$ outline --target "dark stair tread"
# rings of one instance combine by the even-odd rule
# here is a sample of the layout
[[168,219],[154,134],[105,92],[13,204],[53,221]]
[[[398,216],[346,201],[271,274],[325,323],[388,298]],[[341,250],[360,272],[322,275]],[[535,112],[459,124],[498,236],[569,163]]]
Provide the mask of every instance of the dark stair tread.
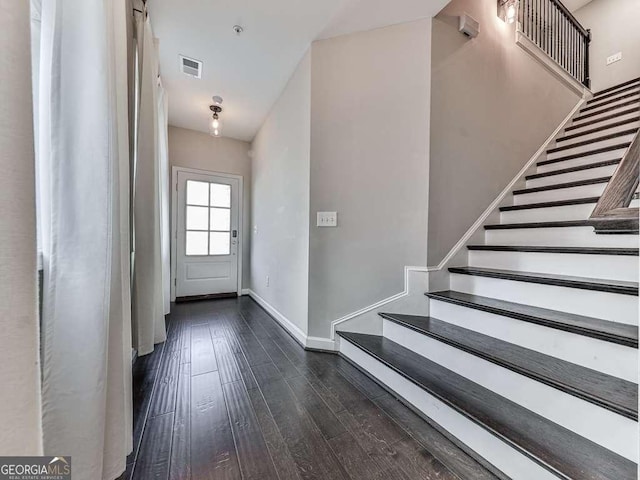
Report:
[[638,330],[637,326],[543,308],[455,291],[440,291],[425,294],[430,298],[511,318],[536,324],[631,347],[638,348]]
[[604,135],[594,138],[585,140],[570,144],[564,145],[558,147],[552,148],[547,150],[547,153],[553,153],[583,146],[604,141],[628,135],[636,134],[637,130],[636,128],[629,129]]
[[564,161],[583,157],[587,157],[595,154],[604,153],[621,149],[629,147],[630,142],[624,142],[613,145],[583,152],[564,156],[537,162],[538,167],[539,166],[556,163]]
[[628,107],[633,105],[637,109],[637,105],[640,101],[639,99],[635,99],[630,100],[603,108],[599,110],[591,111],[579,115],[574,118],[573,121],[577,121],[596,116],[619,109],[624,107]]
[[584,277],[580,277],[555,274],[519,271],[487,268],[467,267],[452,267],[447,270],[453,273],[516,281],[572,288],[621,294],[627,295],[638,296],[638,283],[625,281],[613,280],[606,280]]
[[532,209],[575,205],[588,204],[596,204],[600,197],[589,197],[585,198],[544,202],[541,202],[528,204],[504,206],[499,209],[501,211],[512,211]]
[[337,332],[340,336],[469,419],[487,430],[531,459],[561,478],[576,480],[600,480],[604,479],[627,480],[635,479],[637,467],[635,463],[588,440],[553,422],[383,337],[346,332]]
[[587,130],[578,133],[566,135],[562,137],[556,139],[556,142],[564,142],[571,139],[577,138],[602,131],[632,123],[639,121],[640,117],[635,117],[604,125]]
[[430,317],[414,315],[379,313],[382,317],[471,354],[523,375],[631,419],[637,420],[638,397],[636,384],[541,353],[508,342]]
[[623,89],[623,87],[628,88],[629,86],[637,83],[640,84],[640,77],[638,77],[607,88],[602,90],[595,93],[593,98],[599,97],[605,94],[619,89]]
[[566,128],[564,132],[570,131],[587,126],[592,125],[606,121],[618,118],[622,116],[627,115],[633,113],[638,113],[639,108],[635,107],[634,108],[630,108],[623,111],[612,114],[596,119],[591,120],[587,122],[583,122],[582,124],[578,125],[572,125]]
[[640,87],[640,83],[632,83],[617,90],[608,92],[603,92],[602,94],[595,96],[587,101],[587,105],[609,98],[611,98],[621,94]]
[[529,180],[570,173],[587,170],[619,164],[621,161],[621,159],[614,159],[594,163],[561,169],[536,174],[528,175],[524,179]]
[[574,254],[597,255],[635,256],[639,255],[639,248],[623,248],[601,247],[570,247],[548,246],[535,246],[513,245],[470,245],[466,247],[470,250],[485,251],[520,252],[545,253]]
[[640,95],[640,91],[631,89],[632,90],[622,95],[610,97],[606,99],[598,99],[603,101],[599,103],[588,104],[585,108],[581,109],[580,112],[585,112],[594,110],[605,105],[609,105],[616,102],[634,97]]
[[514,223],[509,223],[499,224],[485,225],[485,230],[517,229],[540,228],[549,228],[572,227],[592,227],[592,224],[587,220],[563,220],[559,221],[532,222]]
[[581,186],[591,185],[603,183],[608,183],[611,178],[610,176],[605,177],[601,177],[561,183],[537,187],[527,188],[512,191],[514,195],[516,195],[540,192],[545,191],[576,187]]

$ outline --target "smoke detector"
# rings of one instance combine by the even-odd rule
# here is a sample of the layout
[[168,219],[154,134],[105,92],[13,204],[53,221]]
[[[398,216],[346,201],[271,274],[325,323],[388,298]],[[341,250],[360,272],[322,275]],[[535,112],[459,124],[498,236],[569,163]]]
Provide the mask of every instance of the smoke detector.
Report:
[[180,68],[182,73],[188,76],[200,79],[202,75],[202,69],[203,63],[201,61],[181,55],[179,55],[180,61]]

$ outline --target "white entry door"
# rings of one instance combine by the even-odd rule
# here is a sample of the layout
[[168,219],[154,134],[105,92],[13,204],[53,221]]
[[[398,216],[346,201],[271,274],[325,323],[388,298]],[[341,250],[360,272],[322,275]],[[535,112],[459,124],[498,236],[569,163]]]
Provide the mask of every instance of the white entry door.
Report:
[[177,171],[177,240],[176,263],[176,297],[184,297],[217,294],[238,293],[238,267],[239,227],[238,210],[239,180],[236,178]]

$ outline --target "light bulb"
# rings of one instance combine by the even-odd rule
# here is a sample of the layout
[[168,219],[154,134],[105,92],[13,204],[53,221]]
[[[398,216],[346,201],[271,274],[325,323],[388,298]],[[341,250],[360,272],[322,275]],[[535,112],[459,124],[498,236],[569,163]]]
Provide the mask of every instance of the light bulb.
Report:
[[221,136],[222,128],[222,122],[217,116],[212,118],[209,124],[209,132],[211,136],[217,137]]
[[506,15],[506,22],[509,24],[514,23],[516,15],[516,8],[514,4],[510,4],[507,8]]

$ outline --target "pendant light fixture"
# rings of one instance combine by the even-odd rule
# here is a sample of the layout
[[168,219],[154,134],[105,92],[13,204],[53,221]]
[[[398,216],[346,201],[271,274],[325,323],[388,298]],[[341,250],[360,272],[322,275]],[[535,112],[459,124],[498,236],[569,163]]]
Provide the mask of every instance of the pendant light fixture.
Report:
[[214,137],[220,137],[222,134],[222,119],[219,117],[223,110],[221,105],[223,100],[220,96],[217,96],[212,97],[213,103],[209,108],[213,113],[212,117],[209,123],[209,134]]

